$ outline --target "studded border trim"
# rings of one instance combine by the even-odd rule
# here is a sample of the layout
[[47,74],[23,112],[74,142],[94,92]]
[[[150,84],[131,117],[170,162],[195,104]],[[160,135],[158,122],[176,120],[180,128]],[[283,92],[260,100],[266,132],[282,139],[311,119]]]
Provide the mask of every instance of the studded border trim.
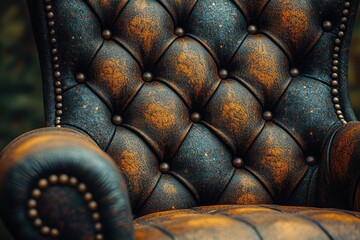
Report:
[[65,174],[58,175],[50,175],[47,179],[45,178],[38,180],[37,188],[33,189],[31,194],[32,198],[29,199],[27,204],[28,206],[28,216],[31,220],[34,226],[39,229],[40,233],[44,236],[49,236],[53,238],[57,238],[61,237],[61,234],[57,228],[52,228],[44,224],[39,215],[37,208],[39,200],[42,194],[42,190],[44,190],[51,186],[60,185],[64,185],[74,187],[81,194],[83,198],[87,203],[88,208],[92,211],[92,219],[94,223],[94,229],[96,233],[95,240],[104,240],[104,237],[102,233],[102,225],[100,222],[100,214],[96,211],[98,206],[96,201],[94,201],[93,196],[90,192],[87,191],[87,187],[84,183],[80,183],[77,178],[69,176]]
[[54,81],[54,86],[56,106],[55,118],[54,125],[57,127],[61,127],[62,105],[62,91],[60,77],[61,77],[60,66],[58,62],[59,61],[57,45],[56,32],[54,28],[55,26],[54,16],[52,2],[51,0],[44,0],[44,6],[46,14],[47,24],[49,36],[49,40],[51,47],[51,57],[53,73]]
[[331,84],[331,92],[333,105],[338,119],[343,123],[341,124],[346,124],[347,122],[342,111],[342,108],[340,104],[339,95],[339,59],[340,49],[342,44],[342,40],[345,34],[346,29],[346,25],[348,21],[348,17],[350,13],[349,9],[351,5],[349,1],[345,1],[344,4],[341,19],[340,21],[341,23],[338,30],[336,39],[334,40],[334,44],[333,55],[331,79],[332,79]]

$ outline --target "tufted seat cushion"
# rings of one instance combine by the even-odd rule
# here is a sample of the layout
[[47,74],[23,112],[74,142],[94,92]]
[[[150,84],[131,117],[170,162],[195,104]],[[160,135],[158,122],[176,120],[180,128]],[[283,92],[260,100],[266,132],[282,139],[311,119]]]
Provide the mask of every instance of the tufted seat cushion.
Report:
[[236,206],[234,205],[216,205],[218,206],[200,207],[183,210],[177,210],[160,212],[144,216],[135,220],[136,240],[157,240],[180,239],[213,240],[224,239],[228,240],[251,239],[296,239],[300,240],[311,239],[360,239],[360,213],[335,209],[323,209],[307,207],[288,207],[273,205]]

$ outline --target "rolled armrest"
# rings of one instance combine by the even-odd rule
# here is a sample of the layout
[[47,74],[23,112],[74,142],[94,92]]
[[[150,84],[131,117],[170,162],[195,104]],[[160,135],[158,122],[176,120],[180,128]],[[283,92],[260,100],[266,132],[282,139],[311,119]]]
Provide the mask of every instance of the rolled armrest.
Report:
[[332,135],[327,140],[321,166],[320,166],[318,191],[320,196],[319,201],[323,207],[335,207],[353,210],[360,211],[360,122],[350,122],[334,131]]
[[134,238],[131,210],[124,180],[109,156],[105,153],[89,138],[72,130],[61,128],[45,128],[33,131],[21,136],[8,145],[0,155],[0,203],[1,217],[16,239],[64,239],[73,240],[108,239],[117,240]]

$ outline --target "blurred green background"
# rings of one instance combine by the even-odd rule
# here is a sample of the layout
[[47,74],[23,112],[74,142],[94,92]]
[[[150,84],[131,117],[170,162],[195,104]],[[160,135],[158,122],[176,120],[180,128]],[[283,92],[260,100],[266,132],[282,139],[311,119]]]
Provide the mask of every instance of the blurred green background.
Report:
[[[0,151],[15,137],[27,131],[44,126],[41,77],[39,63],[25,0],[1,0],[0,3],[0,106]],[[355,27],[351,51],[349,72],[350,90],[350,95],[355,112],[360,118],[360,67],[358,66],[360,62],[360,13]],[[12,239],[0,222],[0,240],[8,240]]]

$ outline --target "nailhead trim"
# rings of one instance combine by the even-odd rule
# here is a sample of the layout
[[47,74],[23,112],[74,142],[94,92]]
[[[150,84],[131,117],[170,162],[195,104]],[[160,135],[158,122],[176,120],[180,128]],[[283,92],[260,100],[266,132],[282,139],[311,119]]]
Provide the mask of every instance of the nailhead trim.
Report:
[[62,108],[62,87],[61,89],[62,84],[60,79],[61,77],[60,67],[58,63],[59,59],[57,45],[56,32],[54,28],[55,25],[54,18],[53,8],[51,0],[44,0],[44,5],[47,21],[48,30],[49,36],[49,40],[51,47],[51,60],[53,72],[52,72],[54,79],[54,88],[56,105],[55,110],[55,119],[54,123],[56,127],[61,127],[61,118],[63,113]]
[[104,240],[104,236],[102,234],[102,225],[100,221],[101,218],[99,213],[97,211],[98,204],[93,198],[92,193],[88,192],[86,184],[79,182],[77,178],[69,176],[65,174],[58,175],[51,175],[47,178],[41,179],[38,181],[37,188],[33,189],[31,193],[32,198],[29,199],[27,204],[28,208],[28,216],[31,220],[34,226],[39,230],[41,234],[45,236],[49,236],[54,238],[58,238],[60,234],[58,228],[51,228],[43,223],[42,219],[39,216],[37,207],[38,205],[38,201],[42,194],[42,191],[46,189],[51,186],[58,185],[64,185],[74,187],[82,196],[84,200],[88,203],[88,207],[92,212],[92,219],[94,223],[94,229],[96,233],[96,240]]
[[342,109],[340,104],[339,95],[339,58],[340,50],[342,43],[342,38],[344,37],[346,28],[346,24],[348,20],[349,13],[350,3],[349,1],[345,1],[342,13],[341,22],[341,23],[338,30],[336,39],[334,41],[333,58],[331,78],[332,79],[331,84],[332,89],[331,90],[332,100],[334,108],[336,114],[338,119],[343,123],[341,124],[346,124],[347,122],[341,109]]

